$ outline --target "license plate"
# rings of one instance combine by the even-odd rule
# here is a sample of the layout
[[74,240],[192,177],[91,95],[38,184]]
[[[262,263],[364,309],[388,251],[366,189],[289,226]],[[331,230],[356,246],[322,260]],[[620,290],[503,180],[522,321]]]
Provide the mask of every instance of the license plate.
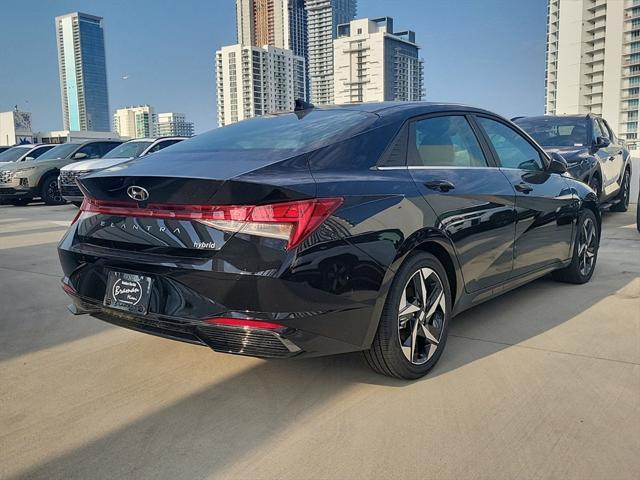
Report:
[[107,285],[103,305],[113,308],[124,310],[138,314],[146,314],[150,300],[151,292],[152,279],[147,276],[115,271],[109,271]]

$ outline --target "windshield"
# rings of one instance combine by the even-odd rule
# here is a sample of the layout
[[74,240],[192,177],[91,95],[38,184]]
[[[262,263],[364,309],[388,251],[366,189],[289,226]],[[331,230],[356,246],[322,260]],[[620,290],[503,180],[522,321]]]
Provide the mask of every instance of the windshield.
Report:
[[14,147],[0,153],[0,162],[12,162],[16,161],[29,151],[33,147]]
[[64,159],[69,157],[79,146],[77,143],[66,143],[55,147],[41,155],[41,156],[37,158],[38,161],[43,160]]
[[220,151],[287,151],[293,154],[311,150],[346,138],[362,131],[377,119],[377,115],[359,111],[342,109],[330,110],[315,109],[305,112],[262,116],[221,127],[176,144],[169,148],[170,153]]
[[110,151],[105,155],[102,158],[106,159],[111,158],[136,158],[140,156],[144,151],[152,142],[144,141],[131,141],[122,144]]
[[515,123],[528,133],[538,143],[544,147],[581,147],[589,144],[588,135],[588,124],[586,118],[541,117],[543,118],[528,118],[518,119]]

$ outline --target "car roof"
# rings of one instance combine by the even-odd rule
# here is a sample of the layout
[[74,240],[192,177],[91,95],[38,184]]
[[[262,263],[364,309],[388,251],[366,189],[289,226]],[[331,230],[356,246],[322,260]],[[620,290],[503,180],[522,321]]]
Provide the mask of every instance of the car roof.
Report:
[[312,108],[322,110],[341,110],[358,111],[375,114],[385,123],[385,121],[396,121],[403,120],[410,117],[435,113],[453,111],[462,111],[474,113],[481,113],[500,116],[493,112],[483,109],[459,103],[437,102],[409,102],[388,101],[384,102],[367,102],[354,104],[334,105],[330,105]]
[[522,119],[531,120],[542,120],[556,118],[577,119],[581,119],[583,120],[596,117],[595,115],[589,114],[562,114],[560,115],[546,115],[528,116],[524,116],[518,117],[513,121],[524,120]]

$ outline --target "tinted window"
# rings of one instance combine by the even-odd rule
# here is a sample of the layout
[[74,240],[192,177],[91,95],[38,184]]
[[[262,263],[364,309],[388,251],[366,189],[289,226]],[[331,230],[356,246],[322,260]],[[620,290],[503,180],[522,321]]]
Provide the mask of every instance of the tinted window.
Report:
[[415,125],[415,151],[413,156],[415,160],[410,163],[424,166],[444,166],[477,167],[487,166],[486,160],[473,130],[464,116],[442,116],[416,121]]
[[174,139],[172,140],[167,140],[159,142],[150,149],[147,153],[148,154],[156,152],[172,145],[181,141],[183,141],[178,139]]
[[39,147],[31,151],[28,156],[33,158],[35,159],[39,157],[49,150],[50,150],[55,147],[53,145],[51,146],[47,146]]
[[101,142],[98,144],[100,152],[100,157],[102,157],[106,154],[113,150],[116,147],[120,145],[120,143],[114,142]]
[[82,147],[77,153],[83,153],[87,155],[84,159],[93,159],[100,158],[102,154],[100,150],[100,145],[97,143],[91,143]]
[[489,138],[494,148],[503,167],[528,170],[543,170],[543,163],[537,150],[518,132],[502,123],[487,118],[479,117],[478,121],[485,131]]
[[41,155],[38,159],[40,161],[44,160],[61,159],[65,159],[78,148],[78,143],[67,143],[56,146],[50,150]]
[[522,118],[514,122],[525,131],[539,144],[546,147],[575,146],[583,146],[589,144],[588,135],[588,123],[586,118],[558,117],[549,117]]
[[102,157],[105,158],[135,158],[139,157],[142,153],[152,142],[148,141],[131,141],[119,145],[112,149]]
[[194,152],[225,151],[279,151],[278,157],[284,152],[293,154],[305,152],[340,141],[364,130],[378,118],[375,114],[352,110],[342,109],[329,110],[314,109],[304,112],[262,116],[218,128],[179,143],[172,147],[173,153]]
[[609,138],[613,141],[611,142],[617,143],[618,140],[615,134],[612,130],[607,121],[603,119],[601,119],[603,126],[608,133]]
[[12,162],[17,160],[22,157],[25,153],[29,151],[30,147],[14,147],[0,153],[0,162]]
[[608,137],[608,135],[602,128],[601,123],[597,120],[599,119],[594,119],[593,124],[593,130],[594,138],[601,137]]

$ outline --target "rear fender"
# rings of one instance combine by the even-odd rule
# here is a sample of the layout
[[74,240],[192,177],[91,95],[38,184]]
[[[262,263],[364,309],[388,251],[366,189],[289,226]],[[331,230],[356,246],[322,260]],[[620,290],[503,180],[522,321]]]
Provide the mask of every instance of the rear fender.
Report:
[[452,244],[450,240],[445,233],[435,228],[428,227],[419,230],[408,237],[401,245],[397,252],[397,256],[386,271],[373,312],[373,320],[365,338],[365,349],[369,347],[376,333],[381,315],[392,283],[396,273],[404,262],[414,253],[422,251],[427,252],[435,248],[441,252],[445,252],[453,269],[452,273],[445,264],[450,283],[453,278],[455,285],[451,285],[453,296],[453,305],[464,293],[464,280],[462,276],[460,266]]

